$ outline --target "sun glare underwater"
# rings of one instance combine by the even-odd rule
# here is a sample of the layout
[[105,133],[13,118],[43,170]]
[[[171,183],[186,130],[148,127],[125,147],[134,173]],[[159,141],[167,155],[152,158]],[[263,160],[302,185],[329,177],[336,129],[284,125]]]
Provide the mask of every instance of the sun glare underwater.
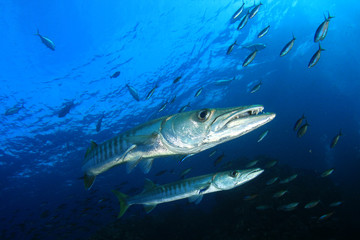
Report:
[[360,80],[359,39],[360,3],[354,0],[344,1],[277,0],[195,1],[184,0],[88,1],[39,1],[2,1],[0,23],[2,30],[1,44],[0,99],[1,143],[0,147],[1,239],[323,239],[355,239],[359,223],[360,179],[360,111],[359,104]]

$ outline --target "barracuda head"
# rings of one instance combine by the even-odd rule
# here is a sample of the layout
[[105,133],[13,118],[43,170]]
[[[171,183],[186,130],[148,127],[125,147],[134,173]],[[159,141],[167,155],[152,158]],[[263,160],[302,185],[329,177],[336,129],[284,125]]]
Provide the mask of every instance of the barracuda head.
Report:
[[243,184],[255,178],[263,172],[265,170],[258,168],[254,168],[256,169],[237,170],[221,172],[214,175],[212,183],[214,187],[220,190],[228,190]]
[[264,110],[263,106],[257,105],[247,106],[228,108],[205,109],[181,113],[170,116],[163,121],[161,129],[161,133],[164,145],[170,150],[175,153],[182,154],[190,154],[197,153],[220,144],[236,138],[254,130],[259,127],[271,121],[275,117],[275,113],[267,113],[259,114]]

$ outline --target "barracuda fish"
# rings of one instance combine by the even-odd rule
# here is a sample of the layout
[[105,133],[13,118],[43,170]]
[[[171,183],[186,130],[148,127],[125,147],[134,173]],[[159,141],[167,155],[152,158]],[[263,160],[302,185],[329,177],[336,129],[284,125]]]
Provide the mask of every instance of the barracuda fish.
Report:
[[321,46],[319,42],[319,47],[318,49],[312,57],[309,62],[308,67],[309,68],[313,67],[317,64],[320,59],[321,53],[323,51],[325,51],[325,49],[321,48]]
[[330,204],[329,203],[329,207],[337,207],[341,205],[342,205],[342,201],[336,201],[338,202],[334,202]]
[[283,48],[280,53],[281,58],[282,57],[289,53],[289,52],[293,47],[294,43],[296,39],[293,34],[293,39],[286,44]]
[[249,19],[249,10],[244,16],[241,21],[237,28],[237,30],[240,30],[245,26]]
[[180,81],[180,80],[182,76],[180,76],[176,77],[173,81],[173,85],[174,84]]
[[250,11],[249,15],[249,19],[253,18],[258,12],[260,8],[261,5],[263,5],[261,2],[257,5]]
[[55,49],[55,45],[53,41],[48,38],[43,36],[40,34],[38,29],[37,28],[37,33],[33,35],[39,36],[43,44],[49,48],[50,49],[54,51]]
[[304,113],[301,118],[297,120],[294,126],[293,130],[296,131],[299,129],[302,123],[302,122],[305,118]]
[[270,25],[269,25],[261,31],[258,35],[258,38],[260,38],[266,35],[268,32],[270,28]]
[[239,16],[240,16],[244,9],[245,3],[243,0],[242,6],[233,14],[232,19],[233,21],[237,21]]
[[239,107],[225,108],[205,109],[174,114],[150,121],[127,131],[99,145],[93,142],[86,153],[82,168],[84,175],[84,184],[88,190],[92,185],[96,176],[119,164],[127,163],[127,169],[129,173],[139,162],[145,172],[149,172],[154,158],[172,156],[180,156],[198,153],[241,136],[252,131],[274,119],[277,114],[271,113],[265,113],[261,114],[264,108],[260,105],[253,105]]
[[330,145],[330,148],[334,148],[338,141],[340,137],[341,135],[342,137],[342,133],[341,128],[339,132],[335,137],[334,137]]
[[330,17],[330,13],[328,13],[328,17],[324,16],[325,20],[320,24],[315,33],[314,40],[314,42],[316,42],[324,40],[327,34],[330,20],[335,17],[331,16]]
[[232,52],[234,47],[236,46],[234,45],[238,45],[236,40],[235,39],[234,43],[233,43],[229,46],[226,54],[228,55]]
[[242,65],[244,67],[245,67],[251,63],[254,59],[258,51],[256,50],[254,51],[249,55],[247,57],[244,61]]
[[201,201],[204,194],[220,191],[233,189],[255,178],[264,171],[259,168],[254,169],[227,171],[190,178],[163,185],[156,185],[148,179],[145,183],[144,191],[137,195],[130,197],[113,189],[113,192],[118,198],[120,205],[120,210],[118,218],[122,217],[130,205],[139,204],[144,205],[144,208],[147,213],[151,212],[156,206],[158,204],[188,198],[190,202],[194,202],[197,204]]

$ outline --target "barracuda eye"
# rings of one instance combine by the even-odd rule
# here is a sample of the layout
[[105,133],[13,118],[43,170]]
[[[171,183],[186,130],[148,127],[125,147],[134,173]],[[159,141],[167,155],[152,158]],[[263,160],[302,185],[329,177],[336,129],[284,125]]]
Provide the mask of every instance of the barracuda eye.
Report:
[[231,177],[236,177],[238,174],[238,172],[236,171],[232,171],[230,174]]
[[209,118],[210,114],[210,111],[207,109],[203,109],[205,110],[201,110],[199,111],[197,116],[200,121],[205,121]]

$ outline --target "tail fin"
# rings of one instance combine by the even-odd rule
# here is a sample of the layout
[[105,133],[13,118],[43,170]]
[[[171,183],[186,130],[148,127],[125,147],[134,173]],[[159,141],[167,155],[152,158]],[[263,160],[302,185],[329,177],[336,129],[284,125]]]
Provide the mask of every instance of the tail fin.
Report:
[[335,16],[331,16],[330,13],[331,12],[328,12],[328,16],[327,20],[329,20],[333,18],[335,18]]
[[292,33],[293,39],[293,40],[297,40],[296,39],[294,35],[294,33]]
[[320,42],[319,45],[319,49],[320,51],[324,51],[326,50],[322,48]]
[[121,218],[124,214],[130,205],[127,204],[127,200],[128,196],[125,194],[115,190],[112,190],[112,191],[116,196],[118,199],[120,206],[120,211],[118,217],[119,218]]
[[38,28],[36,34],[33,35],[37,36],[41,36],[39,32],[39,30]]

